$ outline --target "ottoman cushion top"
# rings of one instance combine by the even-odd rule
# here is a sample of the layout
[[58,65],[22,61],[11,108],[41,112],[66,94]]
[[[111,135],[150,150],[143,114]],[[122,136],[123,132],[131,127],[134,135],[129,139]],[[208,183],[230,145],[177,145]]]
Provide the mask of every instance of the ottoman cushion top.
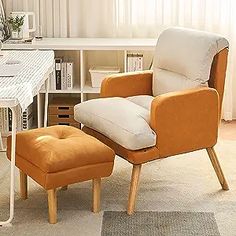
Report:
[[[48,173],[52,173],[83,166],[94,165],[101,163],[114,162],[114,151],[93,137],[86,134],[82,131],[76,128],[68,126],[52,126],[47,128],[42,128],[18,133],[16,139],[16,154],[39,168],[44,172]],[[8,150],[10,150],[10,145],[11,139],[8,137]]]

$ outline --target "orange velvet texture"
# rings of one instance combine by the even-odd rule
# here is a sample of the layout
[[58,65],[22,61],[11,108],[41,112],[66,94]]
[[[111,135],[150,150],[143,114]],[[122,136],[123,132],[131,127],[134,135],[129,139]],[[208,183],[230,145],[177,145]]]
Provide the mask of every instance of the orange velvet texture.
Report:
[[219,95],[219,101],[220,113],[219,118],[221,118],[221,114],[223,97],[224,93],[225,79],[227,66],[228,52],[228,48],[225,48],[219,53],[215,56],[213,61],[211,70],[210,77],[209,82],[208,80],[209,87],[214,88],[216,89]]
[[[99,177],[109,176],[112,171],[114,159],[114,151],[93,137],[86,134],[77,128],[66,126],[52,126],[52,127],[36,129],[18,133],[16,137],[16,164],[23,172],[27,173],[40,184],[44,187],[48,189],[47,182],[50,182],[50,186],[53,186],[53,181],[56,186],[60,185],[59,181],[54,177],[54,181],[50,180],[53,176],[58,176],[63,172],[69,173],[81,169],[85,169],[84,176],[74,174],[72,180],[69,175],[65,178],[70,179],[69,182],[78,182],[85,179],[90,179],[94,177],[89,170],[90,168],[97,173]],[[11,142],[11,136],[8,137],[7,152],[8,157],[10,160]],[[105,168],[101,168],[98,166],[105,166]],[[63,184],[65,182],[62,176]],[[95,171],[97,165],[97,170]]]
[[215,89],[207,88],[202,88],[198,89],[194,89],[185,91],[169,93],[158,96],[153,100],[151,107],[151,112],[150,125],[157,135],[157,142],[156,146],[158,147],[160,157],[165,157],[196,150],[211,147],[215,145],[217,140],[219,113],[218,99],[218,94]]
[[109,76],[103,80],[101,88],[101,92],[100,96],[103,97],[125,97],[139,95],[152,95],[152,75],[153,75],[152,71],[145,71],[139,72],[141,71],[138,72],[122,73],[114,75]]

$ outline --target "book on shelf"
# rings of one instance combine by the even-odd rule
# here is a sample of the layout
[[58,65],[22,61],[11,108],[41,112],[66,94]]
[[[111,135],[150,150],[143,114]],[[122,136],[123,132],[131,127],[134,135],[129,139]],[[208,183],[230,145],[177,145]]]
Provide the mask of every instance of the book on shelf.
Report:
[[67,74],[66,78],[67,82],[67,89],[73,89],[73,68],[74,70],[73,66],[73,62],[67,62]]
[[[12,111],[8,108],[0,108],[0,131],[2,135],[3,136],[7,136],[11,133],[12,129]],[[32,103],[22,114],[22,116],[18,116],[17,125],[17,129],[18,131],[23,130],[27,130],[33,127],[33,114]],[[21,114],[20,111],[19,114]]]
[[66,90],[67,88],[67,63],[63,62],[62,61],[61,68],[61,76],[62,74],[61,79],[61,88],[62,90]]
[[56,85],[56,90],[61,90],[61,85],[62,69],[62,59],[60,58],[55,58],[55,69]]
[[[73,83],[74,76],[73,75],[73,62],[69,62],[65,61],[64,62],[62,58],[55,58],[55,69],[49,76],[49,90],[69,90],[73,89],[74,84]],[[41,90],[45,90],[45,86],[42,86]]]
[[[52,73],[49,74],[49,90],[53,91],[56,90],[69,90],[73,89],[74,85],[74,76],[73,72],[74,70],[74,63],[72,62],[63,61],[63,59],[61,58],[55,58],[55,68]],[[45,91],[46,88],[44,83],[41,88],[42,91]]]
[[139,71],[143,70],[143,54],[138,54],[131,53],[127,54],[127,71],[130,72]]

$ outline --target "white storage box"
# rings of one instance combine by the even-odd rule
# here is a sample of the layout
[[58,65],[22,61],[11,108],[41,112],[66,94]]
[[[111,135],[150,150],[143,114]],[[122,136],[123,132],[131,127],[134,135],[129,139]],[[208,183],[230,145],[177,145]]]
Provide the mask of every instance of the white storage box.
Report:
[[99,66],[95,66],[97,67],[93,67],[89,70],[91,77],[92,87],[101,87],[101,84],[104,78],[108,75],[115,74],[120,72],[120,69],[117,67],[111,67]]

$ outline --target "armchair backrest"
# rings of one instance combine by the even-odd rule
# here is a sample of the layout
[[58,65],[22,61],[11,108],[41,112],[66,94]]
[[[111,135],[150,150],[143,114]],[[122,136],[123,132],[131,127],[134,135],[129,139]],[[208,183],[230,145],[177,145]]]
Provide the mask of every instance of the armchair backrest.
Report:
[[225,73],[227,61],[227,49],[229,45],[227,40],[225,38],[218,35],[206,32],[182,28],[169,28],[161,33],[157,43],[153,66],[153,95],[156,96],[164,93],[182,90],[204,86],[210,85],[208,86],[215,88],[218,92],[222,101],[224,86]]

